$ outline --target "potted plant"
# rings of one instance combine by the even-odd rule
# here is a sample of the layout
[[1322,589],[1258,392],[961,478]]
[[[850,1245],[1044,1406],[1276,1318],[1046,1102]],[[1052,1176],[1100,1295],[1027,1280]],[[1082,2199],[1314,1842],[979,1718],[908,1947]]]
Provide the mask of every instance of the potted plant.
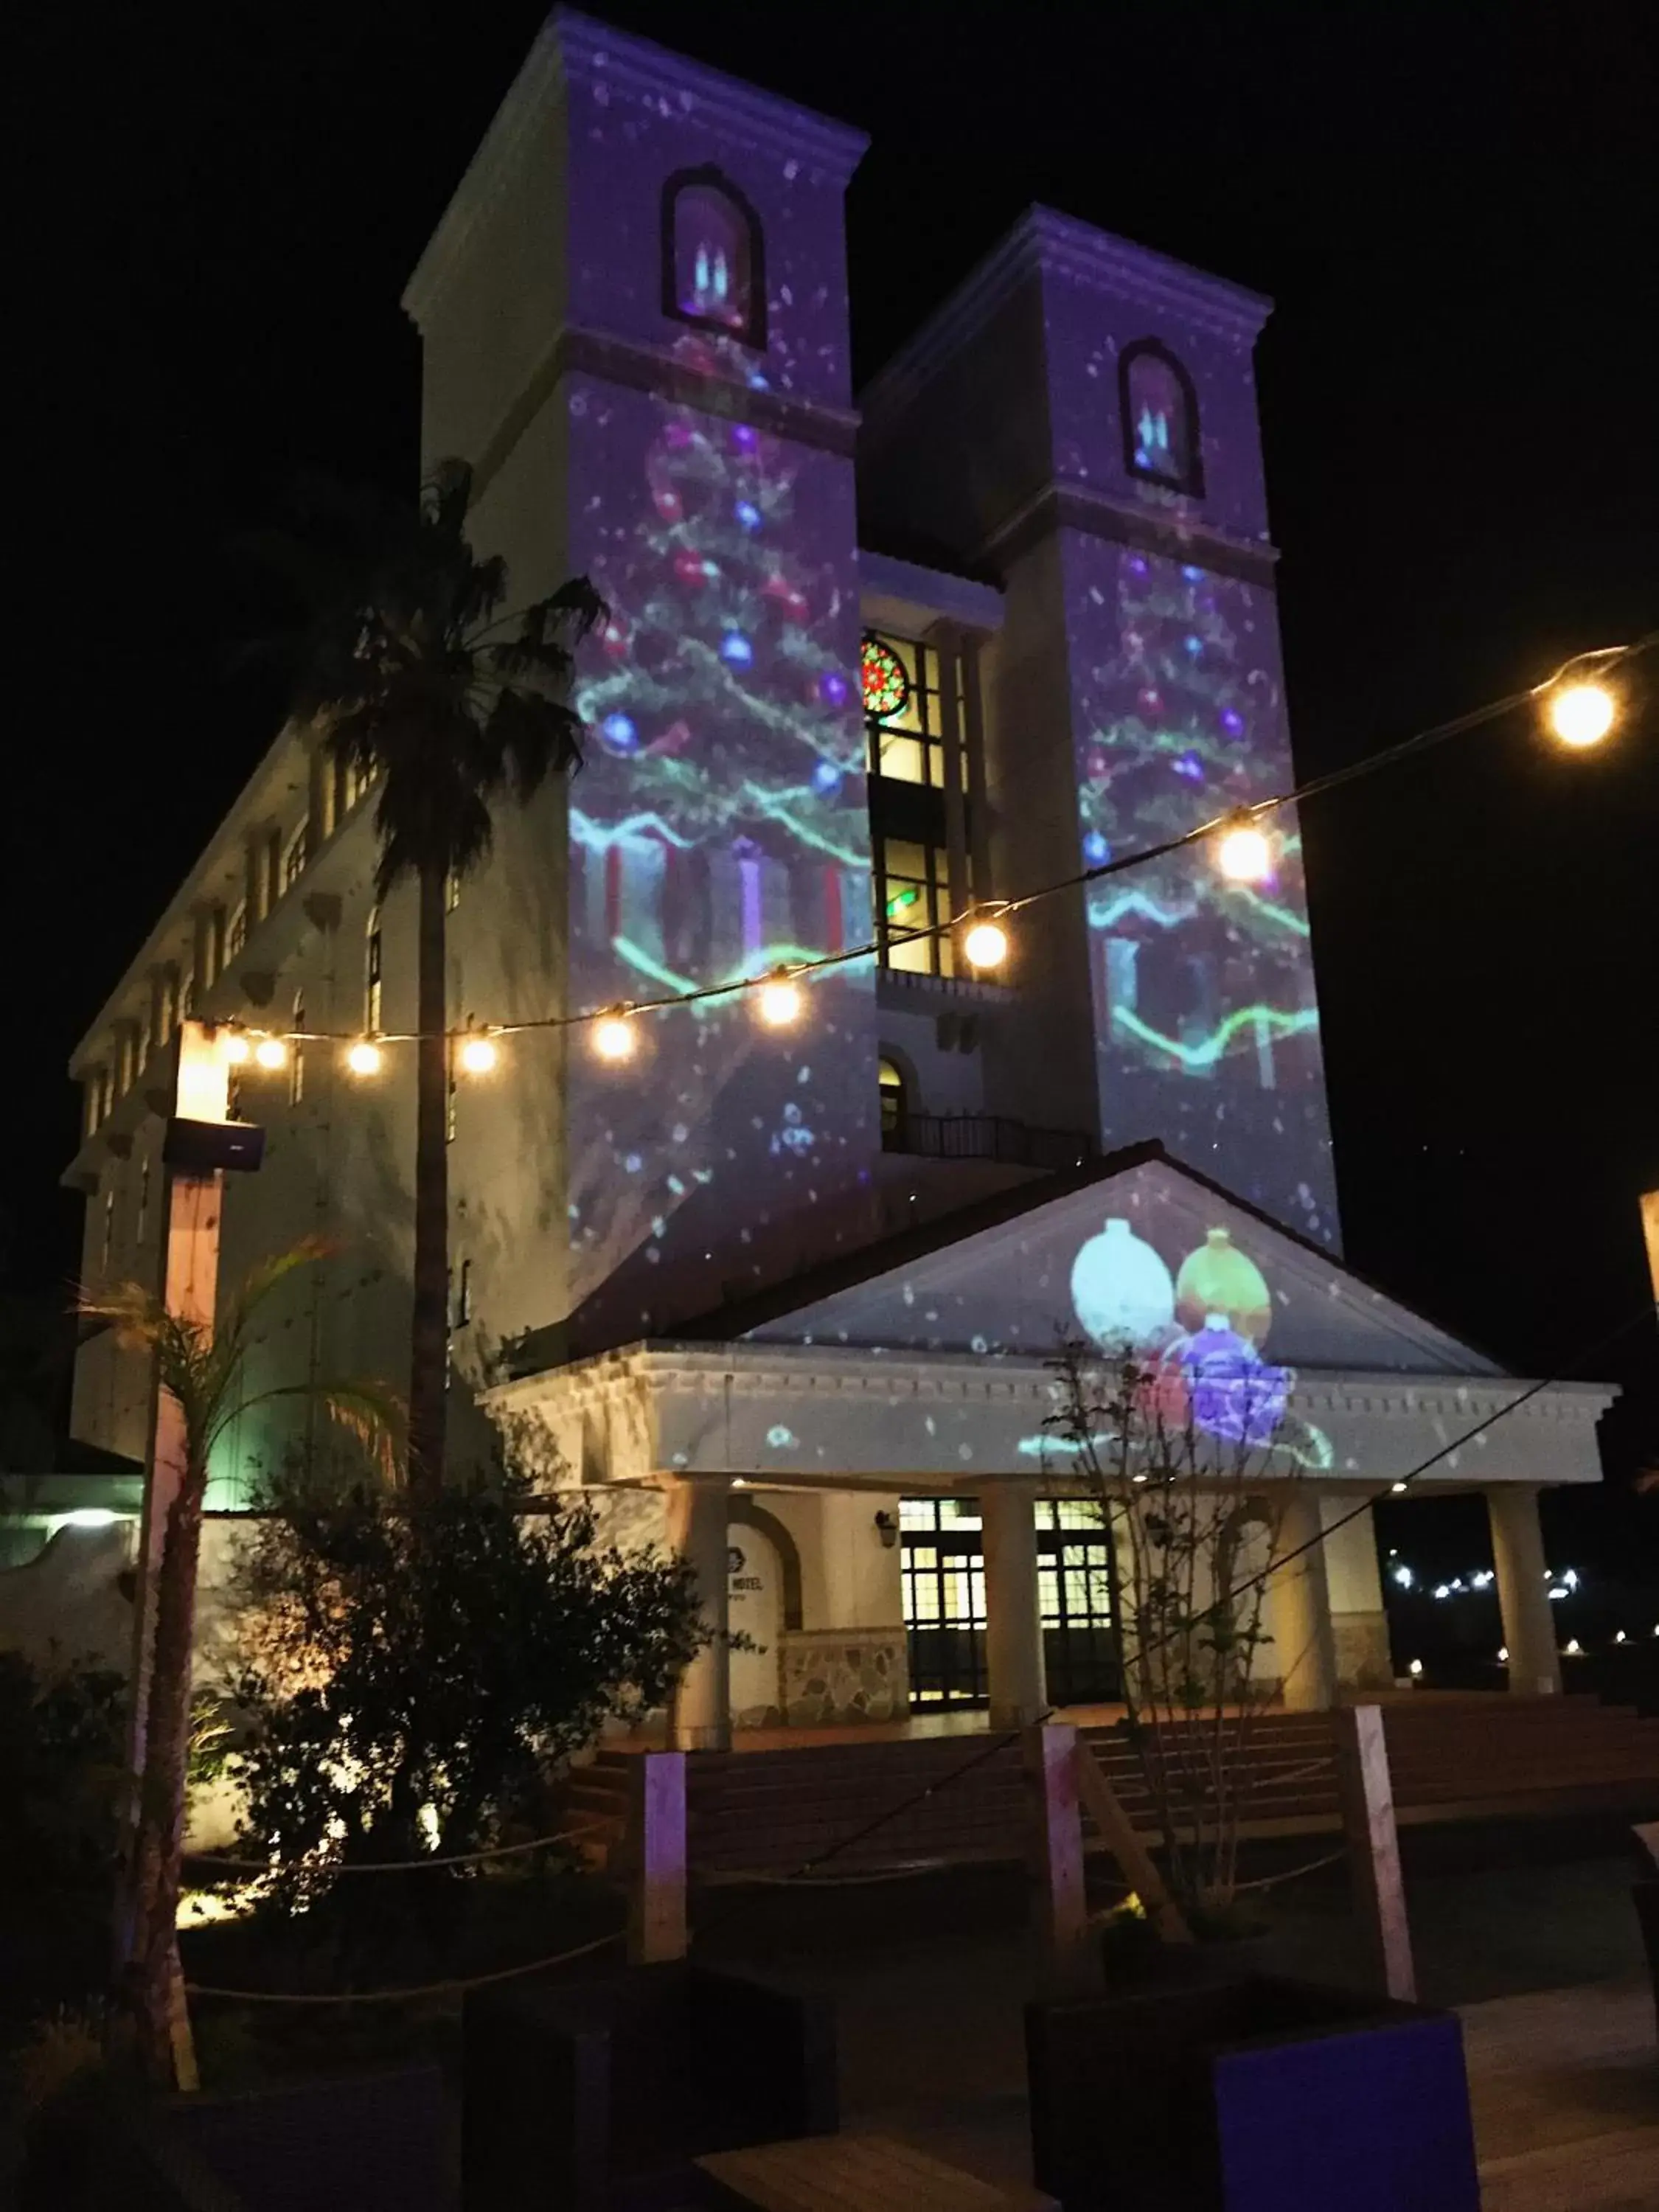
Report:
[[[1285,1558],[1286,1484],[1279,1437],[1287,1396],[1288,1373],[1217,1349],[1223,1332],[1212,1324],[1184,1342],[1185,1359],[1148,1362],[1128,1353],[1103,1362],[1077,1343],[1064,1344],[1053,1364],[1058,1378],[1057,1407],[1045,1422],[1048,1452],[1097,1503],[1108,1536],[1107,1568],[1127,1741],[1133,1751],[1180,1929],[1207,1945],[1258,1934],[1263,1919],[1244,1904],[1238,1884],[1239,1838],[1249,1810],[1251,1738],[1272,1698],[1256,1677],[1256,1657],[1272,1641],[1265,1620],[1267,1584]],[[1146,1961],[1155,1952],[1156,1925],[1121,1910],[1102,1923],[1108,1962]]]
[[1291,1558],[1286,1511],[1300,1455],[1286,1422],[1289,1375],[1264,1366],[1243,1340],[1211,1323],[1154,1362],[1062,1346],[1048,1438],[1073,1480],[1098,1500],[1105,1528],[1126,1723],[1145,1796],[1134,1814],[1152,1826],[1167,1899],[1131,1899],[1102,1922],[1103,1995],[1026,2007],[1035,2176],[1073,2212],[1173,2212],[1173,2208],[1351,2212],[1475,2212],[1480,2203],[1459,2021],[1449,2012],[1264,1975],[1250,1937],[1264,1924],[1239,1885],[1239,1840],[1249,1810],[1250,1740],[1271,1698],[1256,1677],[1269,1579]]

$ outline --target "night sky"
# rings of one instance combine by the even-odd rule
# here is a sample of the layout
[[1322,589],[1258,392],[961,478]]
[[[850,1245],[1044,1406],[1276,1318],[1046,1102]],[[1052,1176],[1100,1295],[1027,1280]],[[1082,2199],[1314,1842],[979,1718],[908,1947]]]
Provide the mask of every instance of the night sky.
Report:
[[[1652,144],[1659,71],[1647,3],[1422,8],[1151,5],[654,6],[616,3],[609,18],[869,131],[848,207],[856,368],[861,382],[1035,199],[1272,295],[1279,302],[1258,357],[1294,736],[1302,771],[1318,772],[1540,677],[1567,653],[1627,638],[1659,620]],[[0,1230],[7,1289],[58,1296],[74,1272],[76,1204],[54,1188],[75,1140],[76,1098],[58,1070],[270,737],[280,702],[232,655],[271,612],[232,542],[273,517],[299,470],[412,487],[416,463],[417,353],[399,290],[535,33],[537,3],[258,5],[36,8],[13,33],[23,155],[13,200],[11,469],[24,601],[11,641],[28,700],[8,744],[10,1000],[17,1036]],[[1659,1425],[1659,1383],[1637,1194],[1659,1182],[1659,1086],[1652,1072],[1659,927],[1659,654],[1619,740],[1592,757],[1553,753],[1519,717],[1310,806],[1304,822],[1347,1255],[1363,1271],[1524,1372],[1595,1374],[1635,1386],[1607,1462],[1627,1471]],[[1616,1552],[1644,1523],[1610,1502],[1574,1520],[1573,1540]]]

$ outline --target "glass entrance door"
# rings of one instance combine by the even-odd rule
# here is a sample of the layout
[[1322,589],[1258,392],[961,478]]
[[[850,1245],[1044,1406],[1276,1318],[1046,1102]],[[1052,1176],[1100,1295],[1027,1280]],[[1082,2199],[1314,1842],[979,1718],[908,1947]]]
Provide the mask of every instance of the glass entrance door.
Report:
[[1113,1638],[1109,1541],[1099,1501],[1087,1498],[1036,1499],[1038,1575],[1048,1698],[1053,1707],[1115,1702],[1122,1693]]
[[976,1499],[953,1498],[921,1498],[901,1499],[902,1597],[913,1706],[969,1708],[986,1705],[988,1695],[985,1667],[985,1601],[981,1522]]
[[[985,1658],[986,1604],[981,1519],[975,1498],[916,1498],[901,1499],[902,1577],[912,1704],[918,1708],[975,1708],[989,1702]],[[1099,1504],[1088,1498],[1035,1499],[1040,1606],[1049,1703],[1055,1707],[1113,1702],[1122,1694],[1111,1628],[1111,1593],[1107,1535]]]

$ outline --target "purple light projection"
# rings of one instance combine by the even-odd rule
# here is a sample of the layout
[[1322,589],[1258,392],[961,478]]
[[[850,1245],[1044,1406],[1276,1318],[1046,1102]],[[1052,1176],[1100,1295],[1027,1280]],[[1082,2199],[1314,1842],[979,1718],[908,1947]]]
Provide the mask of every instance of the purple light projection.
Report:
[[[856,599],[842,576],[853,540],[850,475],[841,460],[694,408],[580,380],[571,387],[573,496],[591,523],[587,563],[611,611],[576,696],[597,741],[571,793],[571,999],[591,1006],[720,985],[867,940],[870,860],[860,720],[850,702],[859,643]],[[672,1285],[702,1259],[709,1223],[729,1248],[736,1197],[744,1226],[714,1287],[742,1276],[773,1231],[855,1186],[874,1144],[875,1080],[868,969],[814,981],[799,1029],[771,1032],[757,1022],[753,998],[719,1000],[645,1021],[645,1058],[625,1073],[573,1066],[569,1221],[579,1300],[632,1260],[667,1272],[630,1318],[644,1322],[683,1301]],[[677,340],[675,359],[697,374],[729,373],[743,349],[704,331]]]
[[[1273,882],[1249,887],[1226,883],[1201,847],[1090,889],[1088,911],[1099,1079],[1106,1134],[1124,1142],[1156,1134],[1176,1153],[1317,1241],[1336,1243],[1337,1219],[1299,836],[1293,815],[1274,817],[1279,862]],[[1154,844],[1235,806],[1286,787],[1292,781],[1271,594],[1190,562],[1071,535],[1065,554],[1073,654],[1079,816],[1084,856]]]

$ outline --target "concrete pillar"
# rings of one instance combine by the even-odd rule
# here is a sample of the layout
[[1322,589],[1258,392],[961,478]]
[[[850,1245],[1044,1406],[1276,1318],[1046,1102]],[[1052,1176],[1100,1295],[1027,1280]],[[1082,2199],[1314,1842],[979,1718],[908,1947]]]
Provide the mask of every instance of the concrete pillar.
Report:
[[1034,1494],[1026,1484],[1011,1481],[985,1483],[978,1492],[982,1519],[987,1624],[987,1658],[991,1725],[996,1729],[1023,1729],[1036,1723],[1047,1710],[1044,1659],[1040,1620]]
[[1273,1556],[1285,1563],[1271,1574],[1266,1594],[1265,1627],[1273,1642],[1268,1650],[1281,1680],[1284,1706],[1290,1711],[1324,1711],[1336,1703],[1337,1672],[1318,1492],[1306,1481],[1286,1485]]
[[673,1694],[670,1712],[670,1746],[678,1751],[730,1748],[727,1534],[728,1484],[725,1478],[678,1482],[668,1498],[668,1531],[671,1545],[694,1569],[704,1621],[714,1637],[684,1671]]
[[1562,1686],[1555,1632],[1547,1597],[1547,1567],[1534,1486],[1519,1482],[1492,1485],[1486,1492],[1504,1643],[1509,1653],[1509,1688],[1512,1693],[1528,1696],[1559,1694]]
[[1394,1674],[1372,1509],[1344,1492],[1326,1492],[1320,1500],[1325,1531],[1324,1553],[1339,1681],[1343,1688],[1384,1692],[1393,1687]]

